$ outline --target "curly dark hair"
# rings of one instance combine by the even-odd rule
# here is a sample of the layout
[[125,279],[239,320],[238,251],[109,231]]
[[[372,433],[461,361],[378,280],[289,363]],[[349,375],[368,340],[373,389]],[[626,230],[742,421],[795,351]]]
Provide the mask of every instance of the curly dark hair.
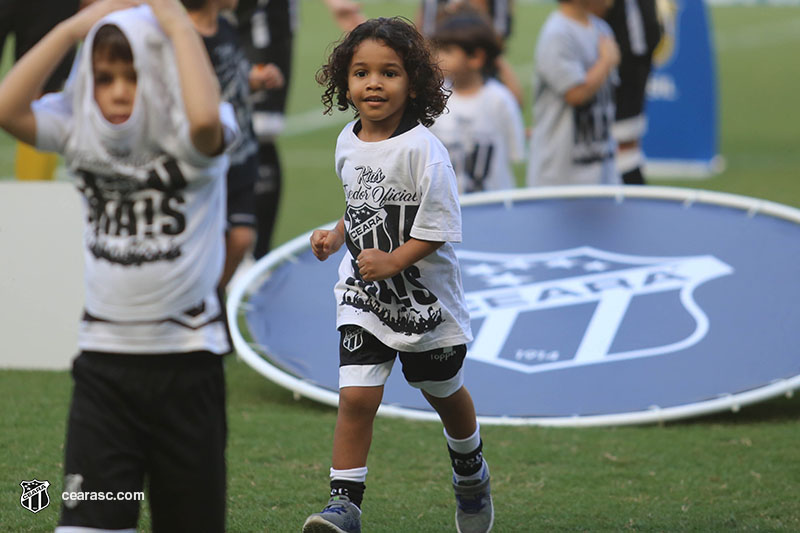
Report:
[[330,114],[334,105],[342,111],[352,108],[358,117],[358,111],[353,102],[347,99],[349,67],[356,48],[365,40],[378,40],[394,50],[403,61],[403,65],[409,77],[409,92],[415,96],[408,99],[405,113],[415,118],[425,126],[430,126],[445,108],[450,92],[443,88],[443,76],[425,40],[409,20],[401,17],[371,19],[359,25],[336,44],[326,63],[317,72],[316,81],[325,88],[322,98],[326,114]]

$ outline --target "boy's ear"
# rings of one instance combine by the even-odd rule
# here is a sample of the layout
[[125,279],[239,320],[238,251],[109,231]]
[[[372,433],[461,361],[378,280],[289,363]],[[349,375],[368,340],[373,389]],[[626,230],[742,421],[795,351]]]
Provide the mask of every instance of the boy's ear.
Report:
[[482,70],[486,63],[487,59],[487,55],[486,50],[480,48],[476,48],[472,53],[468,55],[467,63],[471,69],[478,70]]

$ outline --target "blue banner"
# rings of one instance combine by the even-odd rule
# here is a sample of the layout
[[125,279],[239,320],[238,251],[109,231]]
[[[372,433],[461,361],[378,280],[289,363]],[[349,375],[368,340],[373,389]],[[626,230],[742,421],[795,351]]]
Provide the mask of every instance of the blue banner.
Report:
[[715,57],[705,3],[701,0],[667,0],[659,10],[664,27],[663,37],[654,55],[652,72],[647,87],[646,113],[649,125],[641,146],[647,158],[648,174],[706,176],[720,171],[721,159],[718,155],[718,113]]

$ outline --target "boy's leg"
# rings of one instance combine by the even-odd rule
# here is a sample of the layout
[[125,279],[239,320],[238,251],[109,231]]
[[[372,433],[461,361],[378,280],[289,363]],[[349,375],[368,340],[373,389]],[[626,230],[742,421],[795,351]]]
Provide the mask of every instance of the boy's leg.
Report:
[[334,435],[332,465],[334,469],[343,470],[365,467],[372,438],[374,420],[382,399],[384,386],[349,386],[340,389],[337,419]]
[[[143,421],[137,403],[136,384],[131,382],[136,370],[115,363],[120,360],[118,354],[83,353],[74,360],[72,373],[74,385],[67,427],[63,492],[67,494],[62,500],[61,515],[56,532],[81,528],[101,530],[116,530],[134,532],[138,523],[140,502],[134,499],[124,500],[116,499],[119,493],[129,494],[142,493],[146,459],[142,441]],[[108,494],[114,495],[114,499],[105,499]]]
[[226,288],[246,254],[253,244],[256,237],[256,232],[252,227],[244,225],[237,225],[230,228],[226,235],[226,254],[223,273],[220,279],[219,287]]
[[453,471],[453,484],[457,505],[455,516],[457,531],[461,533],[488,533],[493,525],[494,515],[488,466],[483,459],[481,438],[473,401],[468,391],[463,385],[463,362],[466,356],[466,345],[462,345],[417,353],[402,353],[400,357],[403,364],[404,375],[411,385],[421,390],[425,398],[437,412],[443,424]]
[[225,451],[227,436],[227,425],[225,407],[225,385],[222,356],[206,352],[167,355],[160,371],[152,376],[151,417],[148,460],[152,529],[154,533],[192,532],[201,531],[212,533],[225,531],[226,485]]
[[372,438],[374,418],[383,396],[384,385],[390,374],[396,354],[394,350],[384,345],[365,330],[357,326],[343,326],[341,330],[340,351],[339,406],[334,437],[329,503],[323,510],[308,517],[303,527],[303,533],[361,533],[360,515],[367,471],[366,463]]
[[223,290],[227,285],[247,252],[251,249],[256,238],[256,209],[254,197],[254,184],[258,171],[258,161],[255,153],[243,163],[231,166],[227,178],[227,214],[226,257],[223,272],[219,285]]
[[282,171],[278,152],[274,142],[259,142],[259,175],[254,187],[257,223],[257,232],[253,255],[258,260],[271,250],[271,245],[280,199],[282,180]]
[[423,389],[422,394],[438,414],[447,433],[452,437],[458,439],[463,439],[468,437],[476,431],[477,425],[475,410],[471,396],[466,388],[462,385],[456,392],[446,398],[442,398],[431,395]]

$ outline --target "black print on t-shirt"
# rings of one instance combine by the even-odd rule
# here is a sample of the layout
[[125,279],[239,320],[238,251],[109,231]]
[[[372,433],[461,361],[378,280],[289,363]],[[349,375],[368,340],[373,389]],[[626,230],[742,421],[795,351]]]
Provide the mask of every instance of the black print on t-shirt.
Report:
[[175,159],[161,158],[150,165],[146,180],[124,175],[101,175],[80,168],[77,172],[77,186],[88,202],[88,225],[90,230],[85,237],[90,251],[96,258],[125,266],[134,266],[152,262],[174,260],[182,254],[181,249],[175,238],[186,230],[186,219],[184,211],[185,200],[182,192],[188,185]]
[[469,181],[465,185],[465,192],[478,192],[487,190],[485,182],[489,175],[494,150],[494,146],[489,143],[482,144],[477,142],[471,152],[465,155],[465,173]]
[[420,282],[421,273],[417,265],[412,265],[391,278],[379,281],[366,281],[361,278],[355,260],[363,249],[375,248],[389,253],[411,238],[410,232],[419,208],[419,204],[386,204],[387,198],[408,198],[417,201],[416,193],[402,191],[380,184],[384,178],[382,171],[361,167],[356,190],[346,191],[348,200],[366,200],[362,205],[349,204],[345,213],[346,245],[354,260],[352,264],[354,275],[345,280],[346,289],[340,303],[375,314],[387,327],[396,332],[410,335],[431,331],[444,321],[437,297]]
[[611,104],[612,96],[611,87],[603,86],[594,97],[584,104],[573,108],[573,145],[573,163],[581,165],[587,165],[603,161],[613,155],[608,148],[611,127],[610,118],[607,111]]

